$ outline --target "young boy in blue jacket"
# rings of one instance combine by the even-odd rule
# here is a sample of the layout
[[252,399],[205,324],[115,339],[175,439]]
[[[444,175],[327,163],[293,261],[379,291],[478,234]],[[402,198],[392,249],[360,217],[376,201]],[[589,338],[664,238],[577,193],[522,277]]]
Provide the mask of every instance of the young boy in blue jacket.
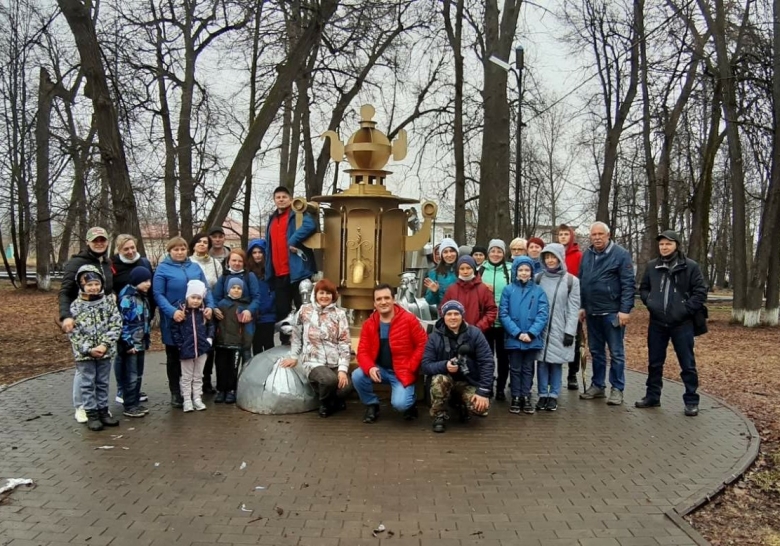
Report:
[[121,362],[116,368],[120,373],[116,379],[123,397],[124,415],[133,418],[139,418],[148,414],[148,409],[140,404],[141,384],[144,370],[145,352],[150,347],[150,320],[151,312],[148,294],[151,287],[151,271],[144,267],[136,267],[130,272],[128,284],[119,292],[119,310],[122,317],[122,331],[118,347],[118,358]]

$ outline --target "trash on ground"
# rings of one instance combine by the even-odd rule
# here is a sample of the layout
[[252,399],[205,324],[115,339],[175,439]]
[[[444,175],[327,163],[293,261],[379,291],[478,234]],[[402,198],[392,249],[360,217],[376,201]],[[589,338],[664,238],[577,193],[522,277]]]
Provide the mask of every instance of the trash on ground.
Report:
[[241,507],[241,511],[246,512],[253,512],[253,510],[247,508],[245,504],[242,504]]
[[386,531],[386,526],[385,528],[384,524],[379,524],[377,528],[373,530],[372,535],[376,538],[378,538],[378,535]]
[[266,490],[266,487],[264,486],[256,486],[254,489],[255,491],[260,490]]
[[101,446],[94,448],[97,450],[109,450],[114,449],[115,446],[111,445],[103,445],[105,446]]
[[247,466],[247,464],[246,462],[242,462],[239,468],[240,470],[244,470]]
[[33,485],[33,479],[17,478],[11,478],[6,480],[6,483],[0,486],[0,494],[10,491],[20,486],[25,485]]

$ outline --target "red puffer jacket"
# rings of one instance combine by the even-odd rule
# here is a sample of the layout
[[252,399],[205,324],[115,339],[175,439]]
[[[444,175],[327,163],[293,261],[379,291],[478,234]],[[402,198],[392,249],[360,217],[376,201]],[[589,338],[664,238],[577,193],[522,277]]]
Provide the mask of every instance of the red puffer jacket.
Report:
[[498,308],[493,294],[482,281],[478,275],[471,281],[459,280],[448,288],[442,300],[442,306],[446,301],[455,300],[461,303],[465,309],[464,319],[467,323],[477,327],[483,332],[487,331],[495,322],[498,316]]
[[574,240],[575,235],[572,229],[571,232],[572,241],[565,249],[565,260],[568,273],[578,277],[580,265],[582,258],[582,253],[578,245]]
[[[393,364],[393,369],[400,382],[406,387],[415,383],[427,340],[427,335],[417,317],[395,304],[394,308],[395,314],[390,324],[389,341]],[[367,376],[371,368],[376,367],[376,363],[379,352],[380,342],[379,326],[380,322],[379,313],[375,311],[362,326],[357,352],[357,363]]]

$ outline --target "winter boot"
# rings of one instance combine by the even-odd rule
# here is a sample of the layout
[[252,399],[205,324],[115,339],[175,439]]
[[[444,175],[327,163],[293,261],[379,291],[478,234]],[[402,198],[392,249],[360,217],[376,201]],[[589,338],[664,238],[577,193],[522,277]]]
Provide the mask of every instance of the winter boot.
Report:
[[98,409],[98,417],[101,423],[105,426],[113,427],[119,425],[119,420],[113,417],[109,412],[108,408]]
[[95,431],[99,431],[103,430],[104,426],[99,417],[98,410],[86,410],[87,418],[87,426],[90,430]]

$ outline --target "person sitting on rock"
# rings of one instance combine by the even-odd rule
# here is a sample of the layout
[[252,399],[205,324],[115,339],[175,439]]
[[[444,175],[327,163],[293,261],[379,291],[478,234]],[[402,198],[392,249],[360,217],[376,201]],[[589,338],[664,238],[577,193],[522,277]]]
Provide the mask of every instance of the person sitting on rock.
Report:
[[442,318],[437,321],[434,331],[428,339],[422,361],[422,370],[425,375],[430,377],[431,415],[433,419],[433,432],[444,433],[449,416],[447,406],[452,395],[457,400],[460,409],[462,421],[466,422],[471,415],[486,416],[489,408],[489,400],[492,394],[494,360],[490,347],[480,329],[464,321],[465,307],[456,300],[450,300],[442,305]]

